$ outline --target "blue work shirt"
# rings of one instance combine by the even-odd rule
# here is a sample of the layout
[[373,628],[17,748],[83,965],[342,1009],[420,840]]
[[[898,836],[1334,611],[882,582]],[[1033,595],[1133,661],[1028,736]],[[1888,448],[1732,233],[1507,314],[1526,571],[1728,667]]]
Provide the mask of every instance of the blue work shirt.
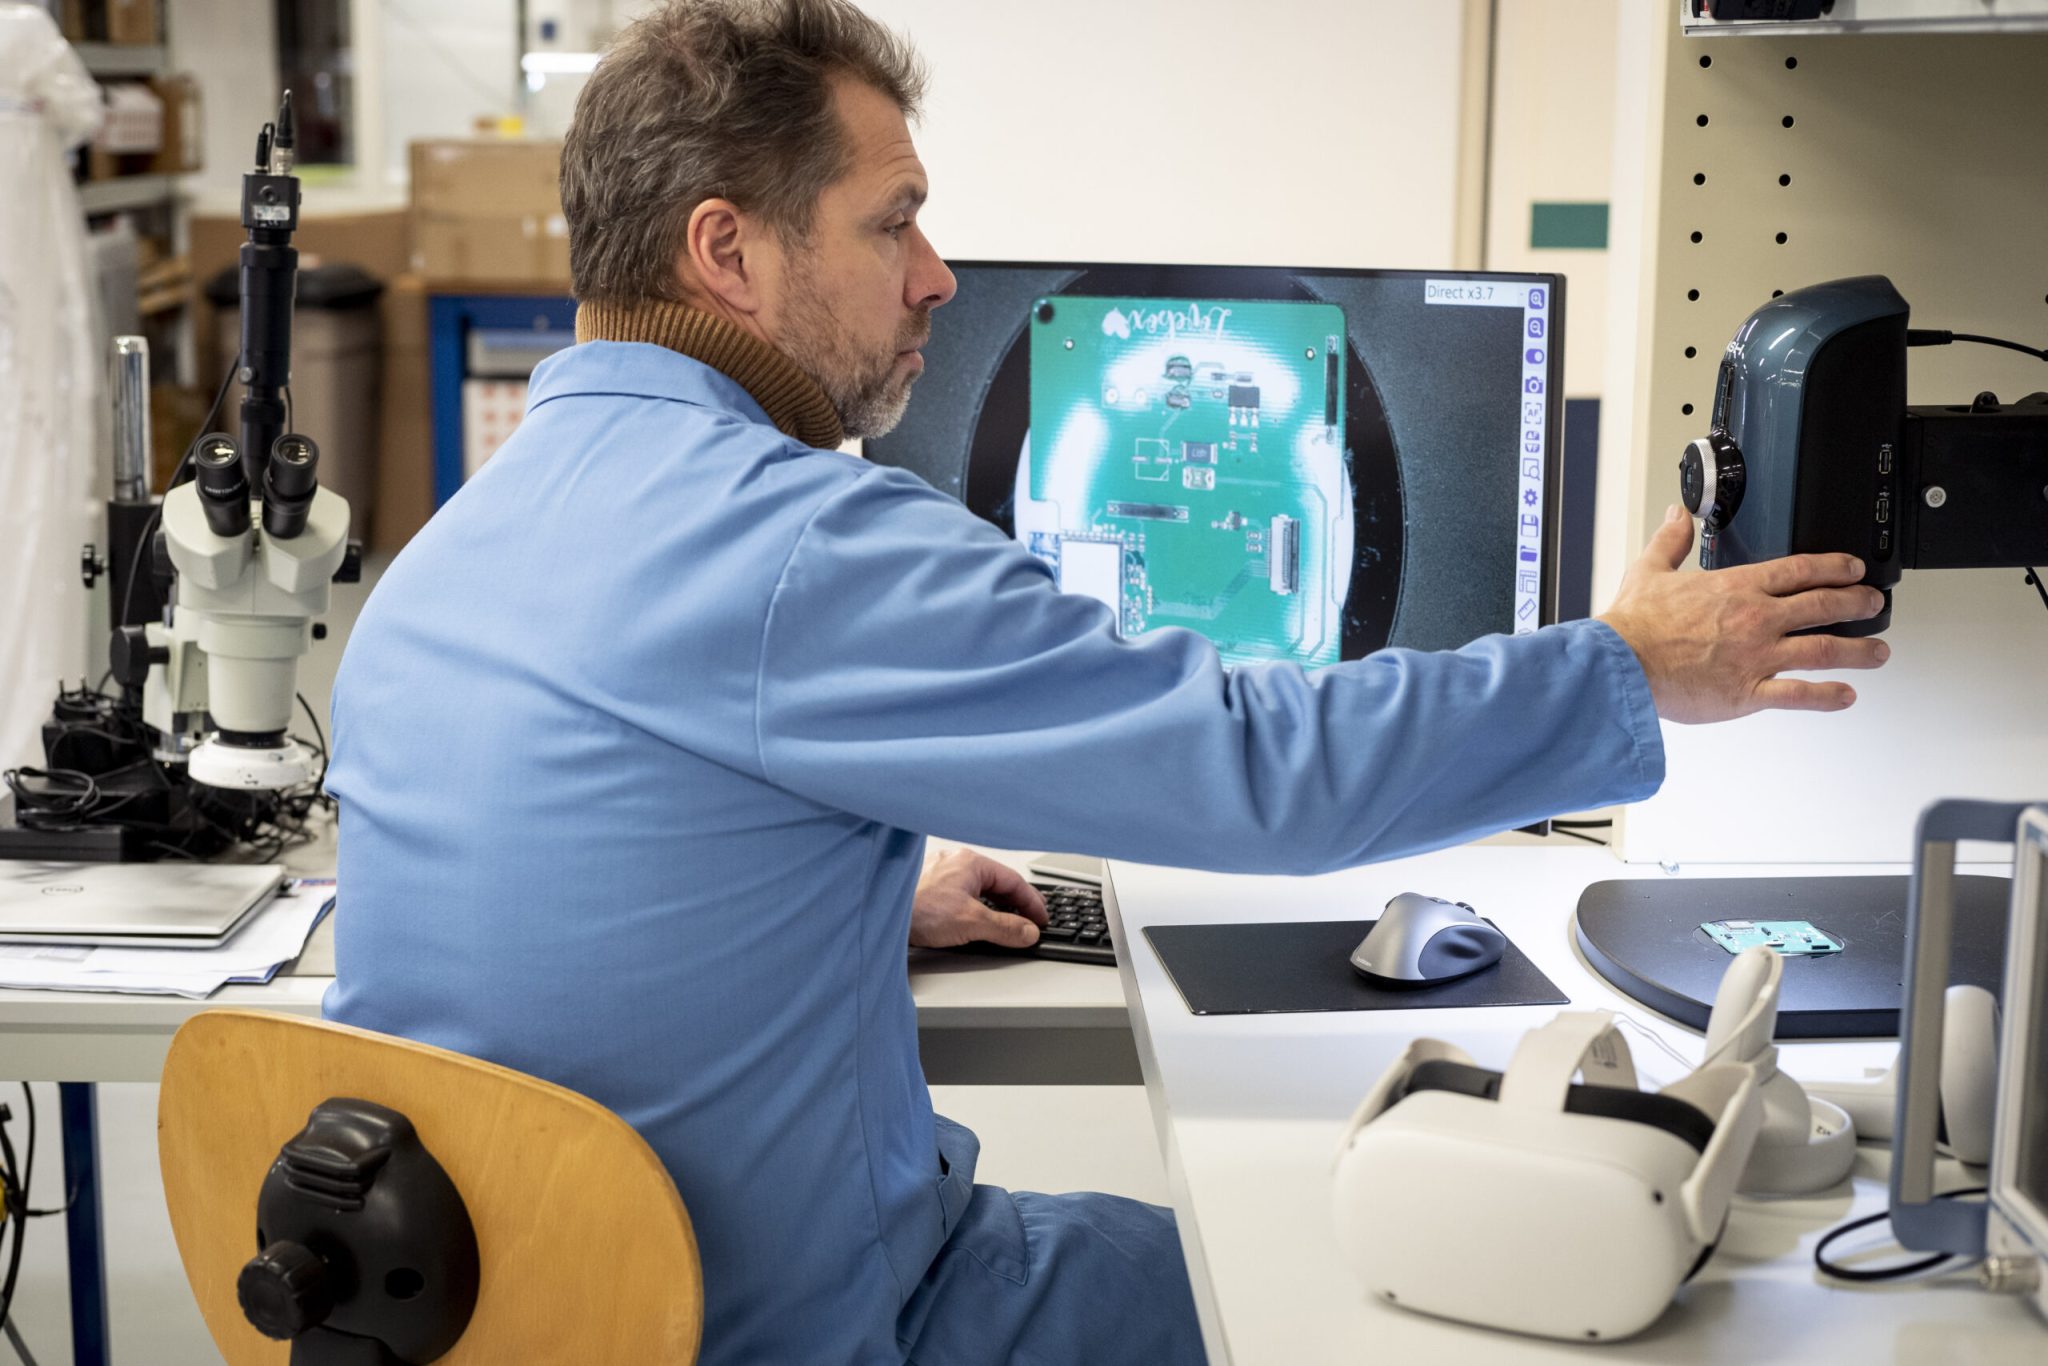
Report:
[[330,788],[340,799],[337,977],[328,1017],[475,1055],[576,1088],[617,1112],[646,1137],[676,1179],[703,1253],[706,1363],[900,1362],[896,1317],[959,1216],[965,1185],[945,1179],[904,966],[909,919],[926,833],[995,847],[1068,850],[1192,868],[1307,874],[1419,851],[1567,810],[1643,798],[1661,781],[1663,757],[1650,694],[1632,650],[1606,626],[1589,620],[1435,655],[1391,650],[1308,674],[1287,665],[1225,669],[1206,640],[1176,629],[1120,640],[1104,604],[1061,592],[1038,559],[915,476],[785,438],[744,390],[717,370],[654,344],[589,342],[556,354],[536,370],[522,426],[394,561],[359,616],[336,683]]

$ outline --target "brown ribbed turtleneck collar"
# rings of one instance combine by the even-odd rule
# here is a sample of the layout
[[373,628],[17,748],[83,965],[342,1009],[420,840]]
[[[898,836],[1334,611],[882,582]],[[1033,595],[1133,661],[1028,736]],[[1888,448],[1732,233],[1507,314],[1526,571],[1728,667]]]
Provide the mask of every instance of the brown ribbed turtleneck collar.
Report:
[[597,340],[653,343],[691,357],[725,374],[749,393],[782,432],[813,447],[835,449],[846,439],[838,414],[820,386],[784,353],[715,315],[673,301],[647,300],[628,303],[583,302],[575,317],[577,342]]

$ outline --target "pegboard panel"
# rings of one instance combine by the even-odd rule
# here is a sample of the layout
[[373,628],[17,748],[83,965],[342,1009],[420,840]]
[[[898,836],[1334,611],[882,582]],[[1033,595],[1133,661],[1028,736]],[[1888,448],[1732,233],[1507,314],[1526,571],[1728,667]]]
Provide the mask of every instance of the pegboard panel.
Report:
[[[1821,37],[1706,42],[1678,37],[1675,23],[1654,44],[1663,65],[1659,145],[1644,217],[1645,297],[1638,343],[1634,544],[1677,497],[1677,455],[1704,429],[1718,360],[1737,327],[1760,302],[1804,284],[1865,273],[1887,274],[1912,306],[1914,324],[2048,342],[2048,100],[2041,96],[2048,37]],[[1627,814],[1621,845],[1630,861],[1905,859],[1918,810],[1940,795],[2034,798],[2048,791],[2048,613],[2017,571],[1909,572],[1896,593],[1890,665],[1854,679],[1861,699],[1849,712],[1831,716],[1764,715],[1721,727],[1666,727],[1666,790]],[[2048,387],[2048,366],[1981,346],[1912,352],[1908,396],[1913,403],[1960,402],[1987,388],[2008,399]]]

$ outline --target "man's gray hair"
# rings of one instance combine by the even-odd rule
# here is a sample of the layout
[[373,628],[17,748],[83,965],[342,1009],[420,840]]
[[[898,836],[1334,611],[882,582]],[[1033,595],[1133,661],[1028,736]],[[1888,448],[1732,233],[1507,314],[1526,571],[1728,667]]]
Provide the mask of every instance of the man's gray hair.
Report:
[[579,97],[561,158],[560,195],[568,228],[574,293],[586,302],[681,298],[675,267],[692,211],[707,198],[723,198],[771,223],[788,242],[808,237],[818,194],[845,171],[848,153],[829,84],[834,75],[852,76],[888,95],[908,117],[916,116],[926,75],[912,46],[844,0],[672,0],[629,25],[599,63]]

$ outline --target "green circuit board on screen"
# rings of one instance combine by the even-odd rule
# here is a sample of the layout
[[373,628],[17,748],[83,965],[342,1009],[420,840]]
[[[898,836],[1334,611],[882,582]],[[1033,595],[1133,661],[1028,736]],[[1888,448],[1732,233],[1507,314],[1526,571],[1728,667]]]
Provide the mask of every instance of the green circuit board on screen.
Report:
[[1123,636],[1172,625],[1196,630],[1213,641],[1227,664],[1278,659],[1313,667],[1339,660],[1343,596],[1350,581],[1351,508],[1344,454],[1346,358],[1343,309],[1317,302],[1051,296],[1034,303],[1029,354],[1030,451],[1028,491],[1019,486],[1019,538],[1054,569],[1063,590],[1090,593],[1114,607]]

